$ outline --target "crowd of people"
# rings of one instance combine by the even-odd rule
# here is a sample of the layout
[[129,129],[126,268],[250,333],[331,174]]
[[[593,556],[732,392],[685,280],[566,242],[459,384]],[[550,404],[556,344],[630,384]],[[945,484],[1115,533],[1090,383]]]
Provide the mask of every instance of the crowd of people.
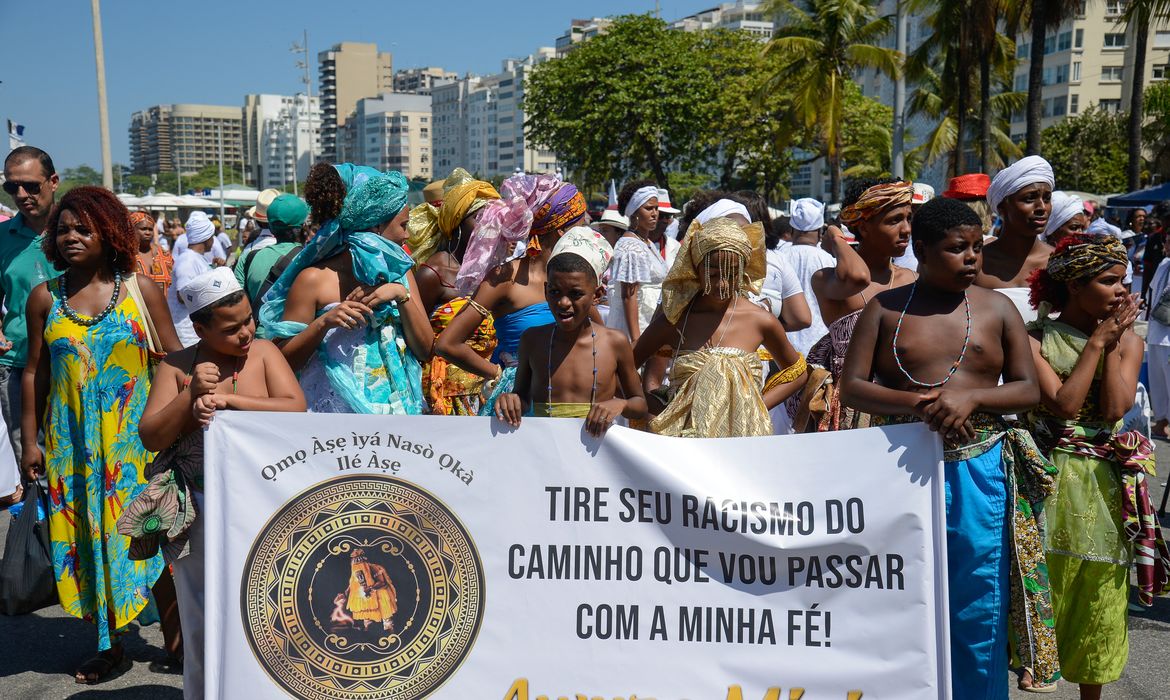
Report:
[[[818,200],[798,199],[778,218],[757,192],[699,191],[679,210],[653,181],[633,180],[595,221],[577,187],[552,175],[514,175],[498,189],[460,168],[425,189],[426,202],[410,208],[405,176],[349,163],[313,165],[301,198],[272,190],[262,193],[238,243],[223,235],[219,222],[196,210],[179,226],[127,208],[107,189],[79,186],[56,199],[58,178],[48,153],[22,146],[6,157],[4,189],[16,199],[19,215],[0,225],[0,285],[4,310],[0,355],[0,408],[16,462],[0,466],[0,497],[11,506],[34,479],[45,485],[54,570],[61,606],[97,627],[97,654],[77,667],[77,683],[98,683],[128,663],[119,640],[131,621],[162,623],[169,668],[182,668],[187,696],[202,696],[202,430],[223,410],[491,416],[516,426],[527,416],[581,418],[586,432],[600,438],[615,424],[675,437],[750,437],[922,422],[939,435],[945,449],[950,630],[954,698],[1006,697],[1010,667],[1022,689],[1046,692],[1061,678],[1080,684],[1082,698],[1096,698],[1125,668],[1131,571],[1137,572],[1132,604],[1147,606],[1168,590],[1168,555],[1146,487],[1155,465],[1148,434],[1167,437],[1170,395],[1170,258],[1163,259],[1170,204],[1133,211],[1123,232],[1082,200],[1059,191],[1047,161],[1030,155],[997,173],[956,176],[940,198],[927,186],[896,179],[852,182],[835,221]],[[1140,377],[1147,350],[1154,428],[1134,431],[1123,418],[1142,411]]]

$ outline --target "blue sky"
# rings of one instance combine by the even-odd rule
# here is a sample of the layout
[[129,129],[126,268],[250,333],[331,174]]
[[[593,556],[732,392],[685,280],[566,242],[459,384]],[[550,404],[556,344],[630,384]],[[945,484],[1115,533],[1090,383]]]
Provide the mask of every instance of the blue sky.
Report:
[[[551,46],[575,18],[654,11],[654,0],[557,0],[411,1],[206,0],[180,3],[139,0],[103,0],[102,15],[113,162],[129,162],[127,130],[131,113],[151,105],[179,102],[241,106],[245,93],[294,93],[301,89],[300,73],[288,48],[308,28],[316,92],[316,52],[344,40],[378,43],[380,49],[392,51],[395,69],[435,64],[461,73],[496,73],[502,58],[527,55],[540,45]],[[85,163],[100,168],[100,144],[90,3],[83,0],[53,0],[49,3],[0,0],[0,26],[4,27],[5,59],[0,68],[0,124],[7,118],[26,126],[25,140],[48,151],[60,169]],[[717,5],[719,0],[661,0],[662,17],[671,20]]]

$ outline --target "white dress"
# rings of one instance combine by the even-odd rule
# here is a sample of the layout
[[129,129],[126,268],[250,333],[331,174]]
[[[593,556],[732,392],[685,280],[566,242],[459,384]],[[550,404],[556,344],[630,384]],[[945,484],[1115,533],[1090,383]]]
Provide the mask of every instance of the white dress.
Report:
[[629,337],[630,332],[624,311],[621,296],[621,283],[636,283],[640,284],[637,296],[639,319],[639,331],[644,331],[658,306],[661,296],[661,286],[669,269],[667,263],[650,244],[637,237],[627,236],[618,240],[614,248],[614,254],[609,270],[610,285],[608,291],[610,309],[606,321],[607,326],[623,332]]
[[779,251],[794,271],[802,289],[806,290],[806,298],[812,317],[811,325],[805,329],[787,333],[788,340],[799,353],[807,355],[809,349],[829,331],[823,321],[817,299],[811,288],[811,278],[818,270],[836,266],[836,259],[818,246],[804,245],[791,245]]
[[[302,369],[299,379],[307,404],[307,411],[313,413],[352,413],[357,412],[345,398],[337,394],[328,377],[325,364],[318,349],[314,351]],[[352,366],[355,353],[364,345],[366,328],[360,327],[354,329],[332,328],[327,331],[322,341],[323,350],[332,358],[347,366]],[[324,307],[319,313],[323,314],[339,304],[333,303]]]
[[203,256],[188,249],[184,249],[182,253],[176,256],[174,266],[172,270],[172,282],[167,292],[167,300],[173,323],[180,341],[184,347],[190,347],[199,341],[189,317],[189,312],[178,296],[178,291],[187,285],[190,281],[212,269]]

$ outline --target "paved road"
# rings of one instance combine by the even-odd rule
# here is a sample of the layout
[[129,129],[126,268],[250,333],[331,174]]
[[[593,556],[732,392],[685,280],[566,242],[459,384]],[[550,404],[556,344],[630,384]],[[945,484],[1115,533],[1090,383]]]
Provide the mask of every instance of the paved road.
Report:
[[[157,625],[148,627],[132,626],[126,641],[127,653],[134,663],[128,671],[98,686],[80,686],[73,682],[72,673],[80,662],[92,655],[97,640],[92,625],[67,616],[55,605],[29,616],[17,617],[0,616],[0,697],[11,700],[73,698],[112,698],[132,700],[169,700],[181,698],[181,676],[151,672],[149,662],[163,659],[161,634]],[[1121,700],[1165,700],[1170,698],[1170,598],[1161,598],[1149,612],[1130,614],[1130,661],[1122,680],[1106,688],[1105,697]],[[1061,682],[1057,692],[1044,696],[1017,691],[1012,680],[1012,698],[1071,700],[1078,697],[1076,685]],[[1160,441],[1157,445],[1159,474],[1170,474],[1170,445]],[[1165,485],[1163,475],[1153,482],[1155,505],[1160,501]],[[4,512],[0,517],[0,552],[7,532],[10,518]],[[1170,526],[1168,518],[1163,520],[1163,528]]]

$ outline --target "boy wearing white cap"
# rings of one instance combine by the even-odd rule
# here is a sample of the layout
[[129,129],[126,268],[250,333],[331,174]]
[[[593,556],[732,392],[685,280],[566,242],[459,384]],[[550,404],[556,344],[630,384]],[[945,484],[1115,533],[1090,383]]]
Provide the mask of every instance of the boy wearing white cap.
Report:
[[[198,344],[167,356],[156,372],[138,430],[146,448],[160,453],[151,468],[151,482],[165,479],[172,470],[181,470],[184,487],[195,502],[196,519],[162,548],[173,567],[184,641],[184,695],[188,698],[203,698],[203,623],[204,576],[203,525],[197,514],[203,507],[203,431],[218,410],[304,412],[306,404],[297,379],[279,349],[269,341],[255,338],[255,323],[249,302],[230,268],[219,267],[200,276],[179,288],[198,338]],[[139,532],[123,532],[134,538]]]
[[823,321],[816,295],[812,293],[811,282],[812,276],[820,269],[837,266],[837,259],[819,246],[824,224],[824,204],[812,198],[801,198],[792,202],[790,221],[793,236],[791,244],[779,252],[796,274],[811,312],[811,324],[803,330],[787,332],[787,338],[798,352],[805,353],[828,332]]
[[585,227],[574,227],[563,235],[554,248],[548,263],[544,295],[556,321],[552,324],[530,328],[521,336],[515,392],[501,395],[495,406],[496,417],[516,427],[525,413],[540,417],[584,417],[586,430],[594,436],[601,436],[618,416],[638,420],[645,418],[647,409],[631,346],[624,332],[593,324],[589,311],[605,293],[598,280],[608,267],[613,255],[612,248],[601,234]]

